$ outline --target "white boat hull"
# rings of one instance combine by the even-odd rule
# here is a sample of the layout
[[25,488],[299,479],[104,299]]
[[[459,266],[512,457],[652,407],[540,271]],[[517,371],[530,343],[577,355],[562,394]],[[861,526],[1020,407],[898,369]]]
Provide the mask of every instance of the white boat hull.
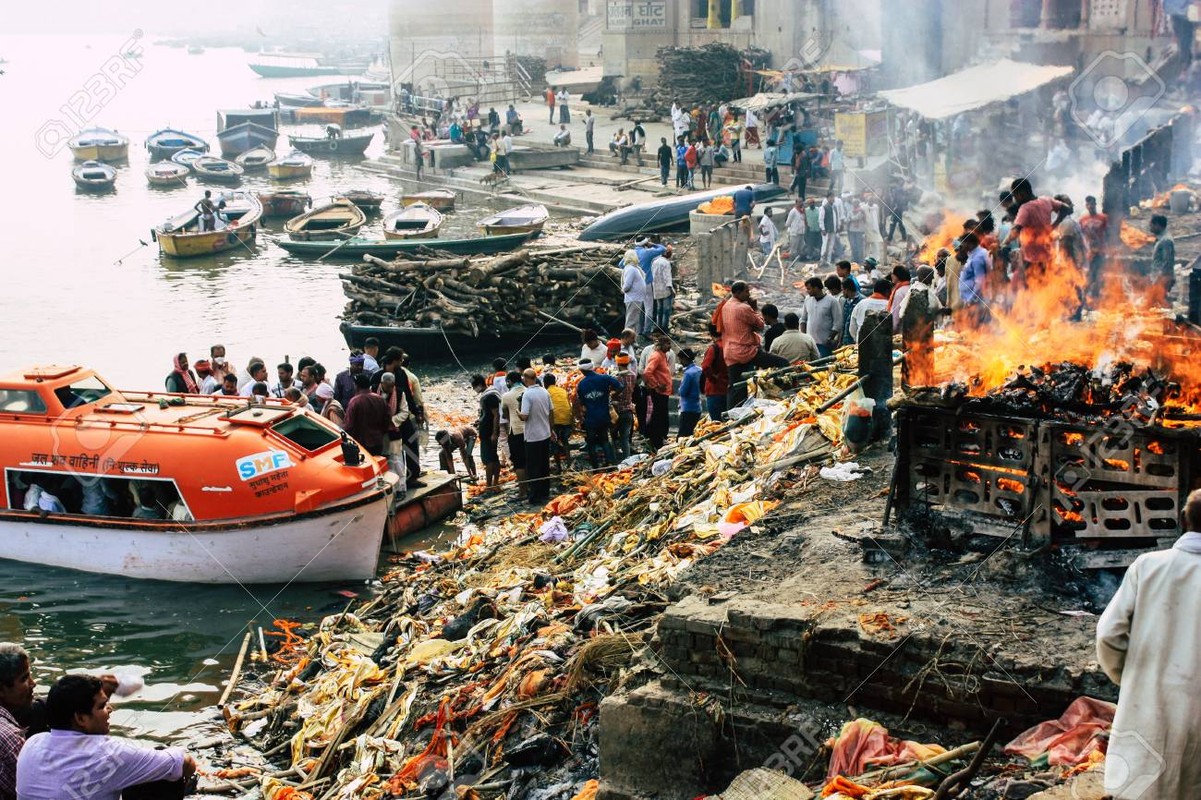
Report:
[[111,519],[92,524],[53,514],[43,520],[33,513],[0,516],[0,558],[132,578],[211,584],[260,584],[371,579],[375,574],[392,493],[374,489],[329,509],[264,521],[245,521],[221,527],[191,523],[149,523],[144,526],[120,526],[121,520]]

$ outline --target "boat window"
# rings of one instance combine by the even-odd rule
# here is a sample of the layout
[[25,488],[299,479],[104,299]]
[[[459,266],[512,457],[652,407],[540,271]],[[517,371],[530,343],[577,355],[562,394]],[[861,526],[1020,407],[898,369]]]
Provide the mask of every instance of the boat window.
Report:
[[100,517],[143,519],[171,519],[177,521],[189,521],[193,519],[173,480],[157,478],[129,478],[95,474],[7,470],[6,488],[9,509]]
[[312,452],[320,449],[339,439],[338,435],[326,427],[315,421],[308,414],[296,414],[274,425],[273,430],[306,450]]
[[47,409],[41,397],[37,392],[25,390],[0,390],[0,412],[11,413],[44,414]]
[[55,390],[55,394],[64,408],[69,409],[93,403],[105,397],[111,393],[111,389],[94,376],[92,376]]

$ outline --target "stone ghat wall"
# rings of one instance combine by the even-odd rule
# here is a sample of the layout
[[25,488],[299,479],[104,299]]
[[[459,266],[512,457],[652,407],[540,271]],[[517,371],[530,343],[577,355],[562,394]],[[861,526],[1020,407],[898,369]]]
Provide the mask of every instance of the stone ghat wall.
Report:
[[[828,612],[820,606],[782,605],[738,598],[717,605],[689,597],[668,610],[660,622],[654,646],[665,672],[661,680],[603,702],[601,716],[601,800],[692,798],[701,793],[721,791],[740,770],[766,765],[800,776],[819,739],[846,718],[848,705],[862,716],[888,721],[903,716],[948,731],[938,742],[950,747],[982,736],[998,717],[1006,720],[1007,737],[1058,715],[1081,694],[1116,701],[1116,689],[1092,663],[1072,661],[1045,648],[1045,642],[975,637],[947,626],[899,627],[896,632],[871,635],[860,626],[858,616]],[[797,708],[822,709],[805,722]]]

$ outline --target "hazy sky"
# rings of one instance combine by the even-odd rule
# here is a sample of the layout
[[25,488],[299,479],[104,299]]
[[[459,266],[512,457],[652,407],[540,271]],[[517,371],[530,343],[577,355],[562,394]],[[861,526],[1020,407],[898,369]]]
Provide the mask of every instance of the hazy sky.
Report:
[[[226,33],[261,26],[265,32],[300,25],[319,27],[327,19],[347,20],[352,17],[383,24],[387,14],[387,0],[239,0],[235,3],[172,3],[159,0],[116,0],[112,2],[97,2],[93,0],[51,0],[42,4],[25,0],[0,0],[0,35],[105,33],[122,34],[139,27],[151,34]],[[380,36],[386,35],[386,28],[380,28]]]

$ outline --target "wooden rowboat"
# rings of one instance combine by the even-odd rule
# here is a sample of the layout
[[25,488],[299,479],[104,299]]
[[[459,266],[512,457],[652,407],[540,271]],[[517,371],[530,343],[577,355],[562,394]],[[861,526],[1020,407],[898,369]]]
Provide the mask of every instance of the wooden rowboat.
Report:
[[504,236],[486,236],[464,239],[418,239],[390,240],[355,237],[342,242],[322,241],[298,241],[282,239],[277,242],[279,246],[293,255],[327,260],[361,260],[365,254],[383,258],[392,258],[427,248],[459,255],[493,255],[518,249],[532,238],[530,234],[513,234]]
[[76,161],[122,161],[127,159],[129,139],[116,131],[97,127],[82,131],[68,141],[68,145]]
[[176,188],[186,185],[190,169],[186,166],[169,161],[151,163],[145,171],[148,182],[151,186]]
[[113,167],[98,161],[84,161],[84,163],[72,169],[72,177],[78,188],[90,191],[102,191],[114,188],[117,173]]
[[312,176],[314,160],[306,154],[299,151],[293,151],[287,155],[269,164],[267,168],[269,176],[274,179],[281,180],[300,178]]
[[163,129],[150,135],[146,140],[145,145],[152,160],[165,160],[183,149],[194,149],[204,152],[208,152],[209,146],[205,140],[195,135],[173,129]]
[[349,200],[336,200],[331,203],[300,215],[285,223],[284,229],[292,240],[303,241],[324,241],[349,238],[365,224],[366,218],[363,212]]
[[350,200],[366,214],[378,213],[385,198],[383,194],[367,190],[359,189],[355,189],[340,194],[338,198]]
[[362,156],[374,137],[374,130],[364,134],[356,135],[342,135],[338,137],[312,137],[290,136],[289,140],[292,146],[310,155],[327,157]]
[[256,171],[263,170],[277,158],[273,150],[265,146],[259,146],[251,149],[235,157],[234,162],[238,165],[242,167],[244,171]]
[[508,210],[488,217],[478,222],[477,226],[483,229],[488,236],[518,233],[536,234],[541,232],[549,216],[546,206],[531,204]]
[[180,151],[171,155],[169,161],[185,167],[191,172],[195,161],[205,155],[203,151],[189,148]]
[[242,167],[232,162],[213,156],[206,155],[196,159],[192,164],[192,170],[199,176],[211,181],[234,183],[239,182],[244,172]]
[[457,194],[453,191],[448,189],[434,189],[427,191],[402,195],[401,203],[406,206],[416,203],[423,203],[442,212],[454,211]]
[[210,231],[200,231],[200,214],[195,206],[152,230],[152,236],[158,243],[162,255],[179,258],[209,255],[239,247],[249,247],[255,242],[259,220],[262,214],[262,205],[254,195],[241,191],[222,193],[212,198],[215,207],[225,200],[226,206],[223,213],[229,220],[228,224],[218,222],[218,229]]
[[393,212],[385,217],[383,225],[385,239],[418,239],[435,237],[442,226],[443,218],[440,212],[424,204],[417,203]]
[[263,217],[286,217],[291,218],[302,214],[313,205],[309,193],[298,190],[282,189],[269,192],[260,192],[257,196],[263,207]]

